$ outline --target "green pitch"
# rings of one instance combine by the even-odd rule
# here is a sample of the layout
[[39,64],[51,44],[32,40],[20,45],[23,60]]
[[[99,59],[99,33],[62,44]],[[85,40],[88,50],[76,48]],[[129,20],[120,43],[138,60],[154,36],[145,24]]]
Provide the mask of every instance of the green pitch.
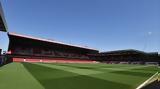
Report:
[[113,65],[103,64],[75,64],[55,63],[11,63],[0,68],[0,89],[134,89],[142,83],[153,75],[158,71],[157,67],[150,66],[132,65],[122,65],[116,64],[118,65],[111,64]]

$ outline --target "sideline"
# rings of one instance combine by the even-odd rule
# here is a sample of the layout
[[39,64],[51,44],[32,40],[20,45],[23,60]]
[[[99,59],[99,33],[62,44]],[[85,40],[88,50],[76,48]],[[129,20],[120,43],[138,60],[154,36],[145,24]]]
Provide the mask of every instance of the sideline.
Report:
[[[143,83],[136,88],[137,89],[141,89],[146,86],[152,83],[157,80],[158,80],[159,74],[159,72],[156,72],[155,74],[148,79]],[[154,77],[155,77],[155,78],[154,79]],[[153,80],[152,81],[152,79],[153,79]]]

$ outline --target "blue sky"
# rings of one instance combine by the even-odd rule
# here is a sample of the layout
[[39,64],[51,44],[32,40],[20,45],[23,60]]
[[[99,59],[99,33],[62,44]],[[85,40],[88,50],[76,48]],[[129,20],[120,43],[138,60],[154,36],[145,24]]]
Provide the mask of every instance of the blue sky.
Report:
[[[62,42],[75,44],[92,47],[97,49],[101,51],[106,51],[124,49],[136,49],[146,51],[160,51],[160,0],[2,0],[2,3],[8,26],[8,31],[23,34],[44,38],[57,40]],[[0,33],[2,45],[0,45],[6,51],[8,42],[7,37],[5,33]]]

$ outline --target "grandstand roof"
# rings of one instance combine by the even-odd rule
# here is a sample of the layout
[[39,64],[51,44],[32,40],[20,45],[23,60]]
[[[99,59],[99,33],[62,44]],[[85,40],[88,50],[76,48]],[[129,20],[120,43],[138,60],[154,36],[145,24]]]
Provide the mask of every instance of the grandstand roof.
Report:
[[154,56],[152,55],[158,56],[158,52],[147,52],[141,51],[134,49],[128,49],[124,50],[117,50],[113,51],[101,52],[97,54],[90,54],[88,55],[95,56],[115,56],[128,55],[150,55]]
[[0,4],[0,31],[2,31],[6,32],[7,30],[7,26],[6,22],[3,11],[1,3]]
[[84,49],[90,50],[99,51],[93,48],[86,47],[82,46],[69,44],[57,41],[53,40],[46,39],[33,37],[31,36],[23,35],[15,33],[9,32],[8,33],[9,36],[14,36],[23,38],[35,40],[40,41],[52,43],[54,43],[67,46],[79,48]]
[[141,53],[145,53],[145,52],[133,49],[128,49],[124,50],[117,50],[113,51],[101,52],[103,54],[110,54],[121,53],[132,52]]
[[154,55],[158,55],[158,52],[146,52],[133,49],[127,49],[125,50],[118,50],[105,52],[101,52],[101,54],[110,54],[114,55],[121,54],[130,54],[128,53],[135,54],[147,54]]

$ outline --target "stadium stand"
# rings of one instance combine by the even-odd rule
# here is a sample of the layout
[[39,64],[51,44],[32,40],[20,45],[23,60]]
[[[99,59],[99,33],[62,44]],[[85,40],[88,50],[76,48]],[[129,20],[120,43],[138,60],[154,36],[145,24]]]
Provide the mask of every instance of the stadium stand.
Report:
[[[87,47],[80,46],[68,44],[56,41],[43,39],[39,38],[32,37],[30,36],[22,35],[14,33],[8,33],[9,41],[9,46],[7,54],[7,58],[11,59],[13,61],[20,62],[20,59],[22,62],[31,61],[29,62],[33,61],[34,63],[35,59],[37,62],[48,62],[50,59],[52,63],[53,62],[73,62],[74,60],[78,62],[82,61],[83,62],[95,62],[95,61],[112,64],[151,64],[158,65],[160,61],[158,57],[158,52],[153,52],[149,53],[137,50],[132,49],[124,50],[111,51],[107,52],[103,52],[99,53],[99,51],[95,49]],[[62,61],[57,61],[57,60],[61,60]],[[65,61],[68,60],[70,61]]]
[[160,60],[158,58],[158,52],[151,52],[149,53],[137,50],[131,49],[127,49],[129,50],[119,50],[106,52],[102,52],[98,54],[89,54],[89,55],[91,59],[95,59],[96,61],[100,61],[106,63],[108,63],[113,64],[111,63],[118,64],[118,63],[125,64],[129,64],[127,63],[132,64],[158,64],[158,63]]
[[74,45],[64,43],[55,41],[38,38],[36,38],[28,36],[18,34],[14,33],[8,33],[9,39],[9,46],[7,54],[7,57],[11,58],[14,61],[20,61],[20,57],[23,62],[24,62],[24,58],[26,60],[33,61],[33,59],[40,61],[41,59],[46,60],[46,61],[55,59],[56,60],[63,60],[61,61],[67,60],[71,60],[72,63],[73,61],[74,60],[80,62],[80,61],[85,62],[91,61],[88,56],[87,54],[90,54],[99,53],[99,51],[95,49],[87,47],[85,47]]

